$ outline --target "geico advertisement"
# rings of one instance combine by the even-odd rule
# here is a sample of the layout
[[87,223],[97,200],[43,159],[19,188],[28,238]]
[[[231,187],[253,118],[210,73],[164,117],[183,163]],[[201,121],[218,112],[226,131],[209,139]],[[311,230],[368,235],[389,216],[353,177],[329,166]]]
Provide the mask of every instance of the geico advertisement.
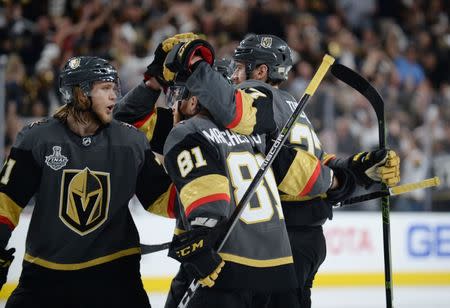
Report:
[[[429,213],[419,212],[417,213],[391,213],[390,222],[392,266],[394,271],[450,271],[450,213]],[[383,271],[383,237],[381,213],[373,212],[336,212],[332,221],[328,221],[323,228],[327,242],[327,258],[323,266],[322,271],[352,272],[357,271]]]

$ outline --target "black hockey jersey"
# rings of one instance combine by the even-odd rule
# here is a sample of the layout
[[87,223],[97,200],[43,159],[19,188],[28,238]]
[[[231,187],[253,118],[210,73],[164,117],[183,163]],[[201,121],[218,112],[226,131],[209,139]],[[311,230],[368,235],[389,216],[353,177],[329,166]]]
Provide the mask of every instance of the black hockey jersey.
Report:
[[4,245],[18,222],[20,213],[34,194],[35,205],[27,237],[23,271],[27,272],[28,263],[55,270],[78,270],[105,263],[127,256],[140,254],[139,237],[128,207],[129,201],[135,193],[141,203],[147,207],[161,208],[166,211],[172,207],[167,204],[173,203],[175,195],[169,178],[161,165],[157,163],[145,137],[132,126],[115,120],[98,131],[95,135],[87,137],[79,137],[57,119],[51,118],[27,126],[22,130],[0,175],[0,223],[8,228],[1,229],[1,236]]
[[[265,139],[258,135],[244,136],[216,126],[207,116],[199,114],[191,119],[181,122],[170,132],[164,148],[165,165],[179,192],[180,199],[188,220],[193,224],[206,219],[223,220],[229,218],[257,172],[262,161],[265,147]],[[295,287],[295,282],[292,257],[275,180],[272,171],[269,170],[250,203],[243,213],[220,254],[226,263],[216,283],[216,287],[223,288],[283,289]]]
[[[254,80],[245,81],[236,88],[231,85],[205,63],[201,63],[188,79],[187,85],[190,91],[199,98],[200,103],[207,108],[216,121],[229,129],[246,135],[254,133],[266,133],[274,140],[297,105],[295,99],[287,92],[277,89],[266,83]],[[289,137],[273,164],[284,210],[286,214],[286,224],[291,225],[303,225],[314,224],[332,216],[332,207],[323,200],[331,184],[333,173],[326,163],[332,156],[328,155],[323,151],[319,140],[306,114],[302,113],[298,118],[292,129]]]

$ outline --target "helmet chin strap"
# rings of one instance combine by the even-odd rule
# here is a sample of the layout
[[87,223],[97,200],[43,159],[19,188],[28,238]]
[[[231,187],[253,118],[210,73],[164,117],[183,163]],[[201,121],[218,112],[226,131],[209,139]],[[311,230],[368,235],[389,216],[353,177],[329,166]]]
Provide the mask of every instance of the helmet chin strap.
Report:
[[245,68],[246,80],[248,80],[252,79],[251,74],[255,68],[255,66],[248,62],[246,63],[245,64]]

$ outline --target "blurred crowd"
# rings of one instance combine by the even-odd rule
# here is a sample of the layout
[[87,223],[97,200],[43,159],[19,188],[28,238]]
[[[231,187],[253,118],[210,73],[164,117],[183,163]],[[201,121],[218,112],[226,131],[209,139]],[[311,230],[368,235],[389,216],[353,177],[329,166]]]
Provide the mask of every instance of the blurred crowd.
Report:
[[[329,53],[345,65],[361,73],[376,87],[385,100],[387,117],[388,145],[402,156],[402,183],[420,180],[438,174],[443,182],[439,189],[417,191],[395,201],[394,210],[449,210],[450,194],[450,59],[450,2],[443,0],[239,0],[72,0],[0,0],[0,55],[7,55],[6,68],[6,127],[5,148],[7,152],[21,127],[32,118],[48,116],[61,104],[58,90],[58,71],[68,58],[77,55],[96,55],[111,60],[119,70],[123,94],[139,83],[157,45],[164,38],[180,32],[203,33],[215,48],[217,58],[230,58],[239,41],[248,33],[270,33],[284,38],[292,49],[294,62],[289,79],[282,87],[299,98],[325,53]],[[330,77],[322,85],[307,109],[326,150],[344,156],[363,150],[370,150],[378,146],[378,123],[370,104],[341,82]]]

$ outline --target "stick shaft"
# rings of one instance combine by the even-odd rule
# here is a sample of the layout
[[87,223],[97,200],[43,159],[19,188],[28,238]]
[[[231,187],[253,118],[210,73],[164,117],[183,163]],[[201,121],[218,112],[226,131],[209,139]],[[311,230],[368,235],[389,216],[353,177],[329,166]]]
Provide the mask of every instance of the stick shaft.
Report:
[[406,193],[414,190],[427,188],[429,187],[438,186],[440,185],[440,181],[439,177],[435,177],[427,179],[418,182],[405,184],[390,188],[391,194],[392,195],[397,195]]
[[[371,84],[359,74],[345,66],[338,64],[332,67],[331,71],[334,76],[356,90],[366,98],[372,106],[376,114],[378,122],[379,142],[379,148],[385,150],[386,146],[385,115],[385,109],[383,99]],[[389,195],[381,197],[381,203],[383,230],[384,265],[385,276],[386,306],[388,308],[392,308],[393,302],[391,259],[390,242],[390,204]],[[382,190],[387,190],[387,186],[382,183]]]
[[394,196],[410,192],[415,190],[427,188],[436,186],[440,185],[440,181],[439,177],[434,177],[417,182],[404,184],[398,186],[392,187],[387,190],[381,190],[353,197],[343,201],[342,204],[347,205],[365,201],[374,199],[379,198],[385,196]]

